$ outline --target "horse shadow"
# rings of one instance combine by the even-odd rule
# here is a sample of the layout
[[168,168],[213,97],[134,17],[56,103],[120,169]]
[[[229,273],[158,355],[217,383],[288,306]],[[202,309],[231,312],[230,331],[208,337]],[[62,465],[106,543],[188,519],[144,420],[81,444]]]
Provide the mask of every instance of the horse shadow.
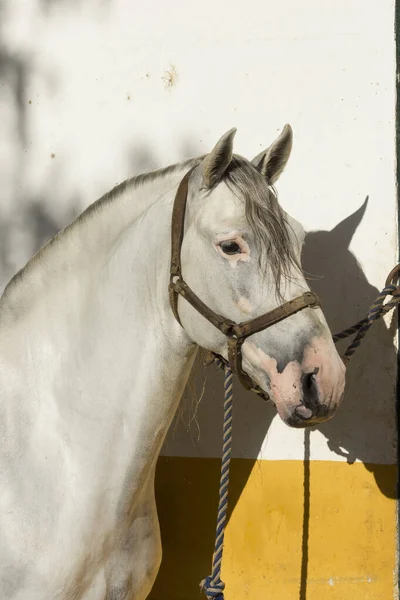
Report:
[[[318,426],[318,431],[324,435],[330,450],[345,458],[349,464],[359,461],[374,475],[375,481],[382,494],[389,498],[396,499],[396,491],[380,466],[396,463],[396,413],[394,368],[397,358],[394,342],[397,326],[397,320],[393,312],[389,327],[382,319],[375,323],[348,365],[346,377],[346,392],[343,404],[333,419]],[[307,272],[324,273],[324,277],[311,282],[312,288],[323,300],[323,309],[333,333],[339,331],[363,317],[380,291],[369,283],[357,260],[348,248],[355,231],[361,221],[367,206],[367,199],[360,209],[329,232],[316,232],[308,234],[304,254],[304,267]],[[343,351],[350,341],[346,339],[338,348]]]
[[[197,364],[194,386],[196,394],[190,393],[184,398],[182,408],[172,425],[160,459],[156,482],[156,492],[163,543],[164,557],[156,583],[149,599],[160,600],[168,589],[173,590],[175,600],[198,597],[196,591],[200,580],[209,574],[214,542],[219,480],[220,460],[214,457],[221,456],[223,376],[218,369]],[[351,464],[360,460],[368,471],[372,472],[380,492],[389,498],[396,498],[395,484],[381,465],[396,463],[396,424],[393,368],[396,362],[396,353],[394,345],[395,318],[388,327],[382,319],[374,325],[348,367],[346,379],[346,394],[341,407],[333,419],[312,429],[323,435],[330,450]],[[304,271],[311,275],[309,285],[322,299],[324,313],[333,334],[362,319],[380,291],[369,283],[361,267],[349,248],[353,236],[361,222],[368,204],[367,198],[361,207],[330,231],[315,231],[307,234],[302,258]],[[232,462],[228,520],[232,514],[256,462],[255,458],[259,454],[273,419],[277,417],[274,407],[234,384],[234,412],[233,455],[237,460]],[[310,433],[308,429],[304,437],[304,491],[302,562],[300,580],[300,600],[305,600],[307,587],[308,537],[310,473]],[[341,342],[340,353],[346,348],[346,342]],[[181,493],[174,491],[175,483]]]

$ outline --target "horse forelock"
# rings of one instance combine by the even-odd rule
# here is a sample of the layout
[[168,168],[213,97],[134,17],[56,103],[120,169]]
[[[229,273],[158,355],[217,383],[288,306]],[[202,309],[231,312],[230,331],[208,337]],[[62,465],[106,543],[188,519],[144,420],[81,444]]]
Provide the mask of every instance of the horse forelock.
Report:
[[244,201],[246,219],[254,235],[259,252],[262,271],[269,267],[273,276],[277,291],[279,292],[281,278],[291,279],[294,272],[302,271],[295,253],[291,231],[291,227],[285,215],[278,202],[276,190],[273,186],[269,186],[266,180],[249,161],[235,154],[224,175],[224,180],[233,193]]

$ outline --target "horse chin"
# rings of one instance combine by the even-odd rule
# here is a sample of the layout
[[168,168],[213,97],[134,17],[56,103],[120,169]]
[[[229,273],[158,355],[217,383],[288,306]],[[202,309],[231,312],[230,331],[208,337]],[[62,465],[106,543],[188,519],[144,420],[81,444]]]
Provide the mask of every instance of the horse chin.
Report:
[[291,428],[302,429],[309,428],[317,424],[313,421],[314,420],[308,421],[302,420],[297,418],[295,415],[291,415],[285,419],[282,419],[285,424]]
[[275,403],[278,413],[282,421],[289,427],[298,429],[311,428],[329,420],[336,414],[337,407],[333,410],[324,409],[323,407],[320,408],[321,412],[318,416],[313,415],[308,418],[304,410],[304,405],[300,404],[294,408],[285,406],[280,403],[279,404]]

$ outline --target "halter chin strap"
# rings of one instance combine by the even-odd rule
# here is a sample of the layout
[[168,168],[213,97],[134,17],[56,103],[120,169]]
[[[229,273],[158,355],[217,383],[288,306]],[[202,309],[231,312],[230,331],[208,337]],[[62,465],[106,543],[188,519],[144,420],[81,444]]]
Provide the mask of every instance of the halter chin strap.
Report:
[[[267,393],[262,390],[242,369],[242,355],[241,348],[246,338],[267,328],[306,308],[315,308],[321,305],[318,296],[312,292],[307,292],[296,298],[283,304],[272,310],[258,317],[241,323],[237,323],[218,314],[208,307],[191,289],[183,279],[181,267],[181,247],[183,239],[185,215],[188,191],[189,179],[194,167],[183,178],[177,190],[172,213],[171,236],[171,256],[169,294],[171,307],[175,317],[182,327],[178,312],[178,296],[182,296],[190,305],[228,338],[228,363],[231,369],[238,377],[244,387],[254,391],[265,399],[269,398]],[[227,361],[224,358],[212,352],[212,357],[218,357],[227,365]]]

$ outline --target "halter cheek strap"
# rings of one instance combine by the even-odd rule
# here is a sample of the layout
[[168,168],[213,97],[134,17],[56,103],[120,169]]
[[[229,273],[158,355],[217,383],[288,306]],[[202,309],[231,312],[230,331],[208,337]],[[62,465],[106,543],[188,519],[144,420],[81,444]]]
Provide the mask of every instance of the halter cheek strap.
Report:
[[[171,234],[171,256],[169,294],[171,307],[176,320],[182,325],[178,313],[178,296],[182,297],[200,314],[205,318],[228,338],[228,363],[230,367],[236,374],[245,388],[250,389],[267,399],[268,395],[242,370],[242,357],[241,348],[246,338],[256,333],[260,332],[306,308],[319,308],[321,304],[317,295],[312,292],[306,292],[300,296],[279,306],[272,310],[258,317],[241,323],[237,323],[218,314],[208,307],[191,289],[183,279],[181,267],[181,249],[184,231],[184,224],[189,180],[193,167],[183,178],[177,190],[172,213]],[[213,357],[217,357],[226,363],[225,359],[215,353],[211,353]]]

